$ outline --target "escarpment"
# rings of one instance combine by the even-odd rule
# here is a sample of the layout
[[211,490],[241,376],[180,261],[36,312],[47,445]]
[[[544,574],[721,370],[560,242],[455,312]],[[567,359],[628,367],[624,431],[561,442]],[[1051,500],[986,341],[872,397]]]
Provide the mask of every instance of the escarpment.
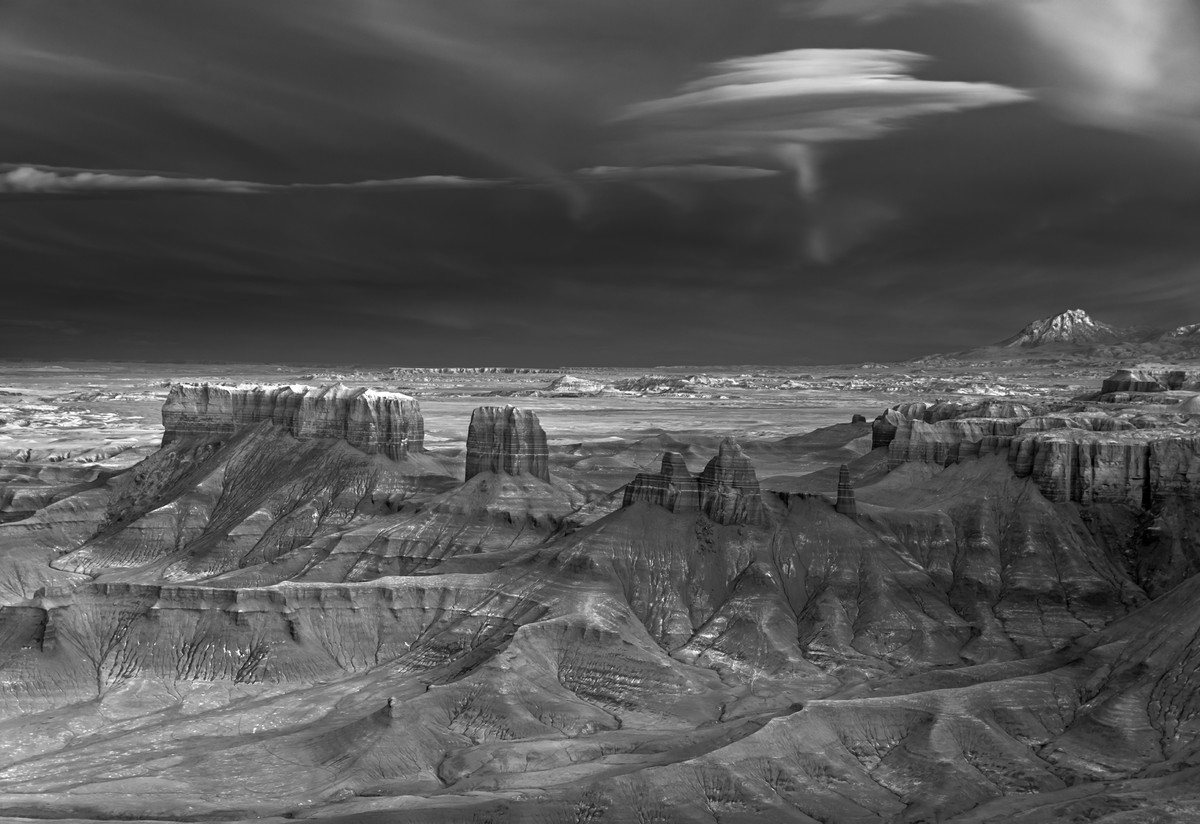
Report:
[[227,437],[239,430],[265,422],[279,426],[300,440],[340,439],[369,454],[382,454],[396,461],[423,450],[424,425],[418,401],[406,395],[338,385],[316,388],[300,385],[220,385],[206,384],[172,384],[163,408],[164,446],[188,435]]
[[1028,406],[1014,404],[969,406],[954,415],[954,404],[912,404],[895,406],[876,418],[874,443],[887,448],[889,469],[911,462],[948,466],[973,457],[1004,455],[1016,476],[1032,478],[1047,499],[1058,502],[1126,504],[1145,509],[1173,495],[1195,496],[1200,490],[1200,434],[1180,417],[1155,416],[1132,409],[1109,412],[1075,406],[1037,414]]
[[511,406],[501,407],[479,407],[473,412],[468,432],[465,479],[469,480],[480,473],[489,472],[514,475],[529,474],[549,483],[548,450],[545,433],[535,413]]
[[753,465],[734,439],[727,438],[720,444],[718,453],[698,476],[691,476],[681,455],[671,452],[664,453],[661,472],[657,473],[641,473],[625,488],[623,505],[628,506],[638,501],[646,501],[676,512],[702,511],[714,521],[725,525],[759,523],[763,517],[763,508],[759,483]]

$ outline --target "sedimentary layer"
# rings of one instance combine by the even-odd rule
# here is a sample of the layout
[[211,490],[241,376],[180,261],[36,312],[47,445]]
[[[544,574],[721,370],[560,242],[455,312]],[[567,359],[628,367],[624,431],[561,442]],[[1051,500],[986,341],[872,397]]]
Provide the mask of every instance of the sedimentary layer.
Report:
[[529,474],[549,483],[548,451],[545,434],[535,413],[511,406],[501,407],[480,407],[473,411],[468,433],[465,480],[484,472],[504,473],[510,475]]
[[761,522],[763,511],[760,486],[753,466],[735,440],[727,438],[720,445],[718,453],[698,476],[692,476],[680,455],[673,452],[664,453],[661,472],[657,473],[641,473],[625,488],[623,505],[628,506],[638,501],[645,501],[664,507],[673,512],[702,511],[718,523],[727,525]]
[[340,439],[367,453],[380,453],[397,461],[423,449],[424,425],[418,402],[407,395],[336,385],[317,388],[301,385],[252,385],[176,384],[171,387],[162,411],[165,446],[186,435],[227,437],[241,429],[265,422],[280,426],[298,439]]

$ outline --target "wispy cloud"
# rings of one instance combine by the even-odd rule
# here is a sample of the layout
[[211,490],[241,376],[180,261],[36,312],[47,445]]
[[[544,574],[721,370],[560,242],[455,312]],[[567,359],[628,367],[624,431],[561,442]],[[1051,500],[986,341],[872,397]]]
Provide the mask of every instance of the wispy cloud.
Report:
[[681,182],[708,183],[759,179],[779,176],[781,170],[732,165],[696,164],[636,167],[599,166],[580,169],[564,177],[496,178],[472,178],[454,175],[426,175],[402,178],[323,183],[300,182],[283,184],[211,178],[196,178],[147,172],[90,170],[29,165],[0,165],[0,196],[184,193],[247,195],[295,191],[381,191],[467,189],[506,187],[557,187],[567,180],[582,183],[636,183]]
[[29,165],[0,166],[0,195],[69,195],[117,193],[175,193],[254,194],[293,190],[416,189],[472,188],[502,185],[510,181],[465,178],[458,176],[429,175],[394,179],[368,180],[345,183],[305,183],[279,184],[210,178],[195,178],[128,171],[123,172],[58,168]]
[[677,165],[634,167],[624,166],[597,166],[578,170],[573,174],[582,179],[602,182],[681,181],[712,182],[758,179],[778,176],[781,172],[777,169],[731,165],[689,164]]
[[1186,139],[1200,145],[1200,6],[1190,0],[944,0],[798,0],[791,7],[802,14],[821,17],[850,17],[869,23],[935,6],[977,6],[982,11],[1017,23],[1037,48],[1036,68],[1046,76],[1047,95],[1065,114],[1095,125]]
[[[1024,101],[1031,97],[1027,92],[995,84],[917,79],[906,73],[925,58],[911,52],[888,50],[803,49],[731,59],[711,65],[708,75],[682,86],[675,95],[630,105],[619,120],[637,126],[632,153],[648,164],[695,162],[718,159],[767,164],[793,172],[798,194],[811,204],[821,191],[816,146],[832,142],[878,138],[900,127],[906,121],[921,116]],[[827,258],[826,245],[820,237],[810,238],[810,253],[817,259]]]

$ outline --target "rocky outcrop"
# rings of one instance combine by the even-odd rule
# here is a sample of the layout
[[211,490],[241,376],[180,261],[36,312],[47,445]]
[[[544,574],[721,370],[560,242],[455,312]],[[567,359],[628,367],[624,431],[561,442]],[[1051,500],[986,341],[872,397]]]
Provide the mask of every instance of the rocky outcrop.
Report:
[[698,478],[701,509],[714,521],[724,524],[737,524],[756,523],[762,520],[763,513],[760,487],[752,464],[736,441],[727,437],[720,445],[718,453],[707,465]]
[[925,462],[946,466],[966,458],[1006,452],[1021,423],[1020,418],[958,418],[931,424],[915,421],[902,423],[889,447],[888,464],[892,468],[907,462]]
[[843,465],[840,467],[837,491],[836,511],[851,518],[857,518],[857,506],[853,487],[851,481],[848,466]]
[[[1146,509],[1172,496],[1200,496],[1200,432],[1182,423],[1184,415],[1150,415],[1133,409],[1109,413],[1079,403],[1053,412],[1009,402],[987,402],[966,407],[955,404],[904,404],[887,409],[875,422],[873,442],[887,446],[890,470],[910,461],[946,467],[977,456],[1004,455],[1017,477],[1031,477],[1048,500],[1086,504],[1115,503]],[[1117,373],[1132,376],[1130,385],[1137,386],[1143,376],[1136,373]],[[1166,387],[1154,376],[1147,376],[1162,392]]]
[[[1168,387],[1159,380],[1157,376],[1145,371],[1119,370],[1102,382],[1101,394],[1106,394],[1122,392],[1134,393],[1157,392],[1165,391]],[[1170,373],[1168,380],[1178,376],[1178,383],[1182,385],[1182,373]]]
[[423,449],[424,423],[417,400],[405,395],[336,385],[317,388],[301,385],[223,385],[207,384],[172,384],[162,410],[164,446],[185,436],[227,437],[242,429],[266,422],[279,426],[300,440],[340,439],[369,454],[382,454],[397,461]]
[[535,413],[511,406],[501,407],[479,407],[473,412],[468,432],[465,479],[469,480],[480,473],[491,472],[512,475],[529,474],[549,483],[548,450],[545,434]]
[[668,509],[673,512],[694,512],[700,509],[699,485],[696,478],[690,473],[682,456],[678,453],[668,451],[663,454],[660,473],[641,473],[624,488],[623,506],[628,506],[637,501],[645,501]]
[[725,525],[758,523],[764,518],[760,486],[753,466],[735,440],[727,438],[720,445],[718,453],[697,477],[690,473],[681,455],[673,452],[664,452],[661,471],[657,473],[640,473],[624,490],[623,507],[642,500],[675,512],[702,511],[714,521]]
[[1085,504],[1120,503],[1146,508],[1173,495],[1200,496],[1200,436],[1193,431],[1162,429],[1133,430],[1121,432],[1096,432],[1063,429],[1018,438],[1011,447],[1009,461],[1018,477],[1032,477],[1046,497],[1054,501],[1072,501]]
[[1027,405],[1006,400],[989,399],[978,403],[968,404],[942,401],[932,404],[921,402],[899,404],[890,408],[876,418],[872,426],[872,449],[890,445],[901,428],[913,422],[932,424],[957,418],[1022,419],[1031,417],[1039,411]]
[[589,379],[566,374],[550,382],[543,392],[556,396],[565,397],[582,397],[598,395],[612,389],[605,383]]

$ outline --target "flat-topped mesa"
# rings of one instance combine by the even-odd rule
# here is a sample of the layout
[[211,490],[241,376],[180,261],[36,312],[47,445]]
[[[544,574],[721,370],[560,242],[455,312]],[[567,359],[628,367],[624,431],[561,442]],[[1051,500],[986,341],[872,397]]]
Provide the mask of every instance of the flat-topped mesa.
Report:
[[839,471],[839,477],[837,491],[837,499],[835,507],[837,512],[853,519],[857,518],[857,509],[855,495],[851,481],[848,466],[842,465]]
[[718,453],[698,476],[693,476],[687,468],[682,456],[673,452],[664,452],[660,473],[641,473],[624,489],[623,506],[629,506],[638,501],[645,501],[678,513],[702,511],[714,521],[727,525],[760,523],[763,518],[761,491],[753,465],[733,439],[725,439],[720,445]]
[[717,454],[707,465],[698,478],[700,507],[713,520],[722,524],[751,524],[760,522],[763,517],[763,508],[759,483],[753,465],[733,438],[726,438],[721,443]]
[[[1101,389],[1101,394],[1121,393],[1145,393],[1165,391],[1168,387],[1155,375],[1149,372],[1140,370],[1119,370],[1103,381]],[[1171,373],[1171,377],[1182,375],[1182,373]],[[1182,377],[1178,381],[1182,385]]]
[[480,407],[474,410],[470,423],[467,441],[465,480],[469,480],[484,471],[511,475],[529,474],[549,483],[548,449],[546,437],[535,413],[511,406],[501,407]]
[[316,388],[303,385],[227,385],[205,384],[172,384],[162,410],[164,429],[163,446],[188,435],[227,437],[244,428],[267,422],[282,428],[298,439],[340,439],[369,454],[382,454],[396,461],[423,450],[424,425],[418,402],[408,395],[335,385]]
[[959,418],[1002,419],[1022,419],[1034,416],[1035,410],[1027,405],[1007,400],[992,399],[973,404],[946,402],[927,404],[922,402],[899,404],[888,409],[874,420],[872,427],[872,449],[889,446],[897,437],[900,432],[915,422],[934,424],[944,421]]
[[1174,369],[1140,368],[1142,369],[1123,369],[1115,372],[1103,381],[1098,399],[1104,401],[1120,400],[1110,396],[1116,395],[1155,393],[1180,390],[1191,391],[1200,390],[1200,381],[1195,373]]
[[675,452],[664,452],[662,459],[661,471],[657,473],[640,473],[625,487],[622,506],[628,506],[637,501],[645,501],[665,508],[673,512],[694,512],[700,510],[699,485],[697,479],[690,473],[682,456]]

